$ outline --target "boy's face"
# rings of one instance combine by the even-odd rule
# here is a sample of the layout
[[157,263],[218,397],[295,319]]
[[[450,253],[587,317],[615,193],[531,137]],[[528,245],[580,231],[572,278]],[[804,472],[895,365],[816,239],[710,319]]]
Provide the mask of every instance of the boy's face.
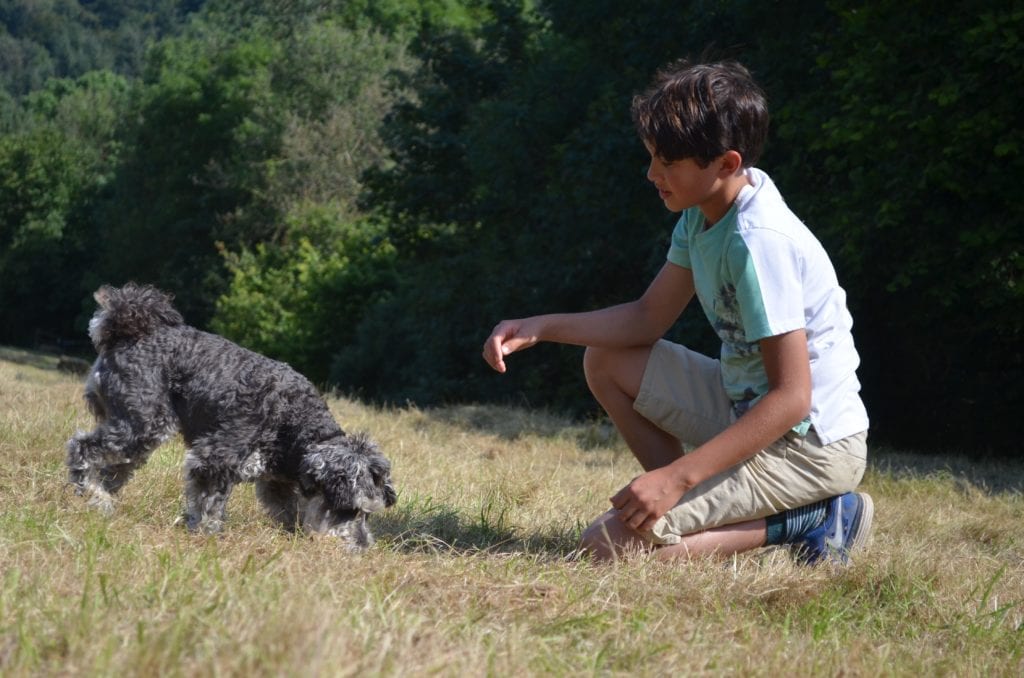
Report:
[[666,161],[659,156],[650,144],[644,143],[651,156],[651,161],[646,176],[655,186],[667,209],[673,212],[680,212],[696,205],[701,206],[717,197],[718,181],[720,177],[720,162],[713,161],[705,168],[701,168],[693,158],[670,161]]

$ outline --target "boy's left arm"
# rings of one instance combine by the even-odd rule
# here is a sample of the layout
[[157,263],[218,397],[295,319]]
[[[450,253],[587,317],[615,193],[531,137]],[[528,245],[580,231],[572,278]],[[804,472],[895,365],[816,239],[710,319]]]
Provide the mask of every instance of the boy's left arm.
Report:
[[738,420],[714,438],[668,465],[640,475],[611,498],[611,503],[620,513],[620,519],[634,529],[642,531],[650,530],[656,521],[677,503],[685,493],[701,482],[748,459],[782,436],[809,413],[811,401],[811,377],[805,330],[801,329],[764,339],[759,342],[769,385],[769,391]]

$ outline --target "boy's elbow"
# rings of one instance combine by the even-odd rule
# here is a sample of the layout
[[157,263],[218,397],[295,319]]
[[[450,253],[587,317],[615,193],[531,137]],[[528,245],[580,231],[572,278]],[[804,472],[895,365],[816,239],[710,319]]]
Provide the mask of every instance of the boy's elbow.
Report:
[[809,415],[811,408],[811,392],[809,388],[805,389],[797,387],[791,388],[783,388],[778,389],[776,405],[780,418],[786,420],[792,426],[797,425]]
[[658,312],[658,309],[639,303],[631,327],[637,345],[652,345],[664,337],[677,316],[671,316]]
[[795,421],[797,424],[810,414],[812,403],[810,387],[806,389],[798,389],[794,395],[793,404]]

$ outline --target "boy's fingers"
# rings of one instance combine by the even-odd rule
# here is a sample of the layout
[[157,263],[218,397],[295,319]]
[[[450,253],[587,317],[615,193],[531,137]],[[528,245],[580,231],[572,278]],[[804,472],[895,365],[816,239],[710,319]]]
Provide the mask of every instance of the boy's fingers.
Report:
[[615,509],[620,510],[626,505],[627,501],[626,495],[629,485],[621,489],[614,495],[610,499],[610,503]]
[[510,337],[500,344],[499,351],[500,355],[505,356],[515,352],[524,347],[527,342],[524,341],[515,337]]
[[493,329],[484,346],[483,357],[497,372],[504,373],[506,368],[503,358],[522,349],[528,348],[536,343],[536,339],[532,337],[523,337],[517,336],[519,329],[518,325],[510,323],[501,323]]
[[483,358],[492,368],[501,373],[505,372],[505,366],[500,352],[498,352],[489,345],[488,344],[483,353]]
[[487,341],[484,347],[483,356],[486,362],[494,369],[500,373],[504,373],[507,370],[502,357],[510,352],[503,344],[504,337],[494,333]]

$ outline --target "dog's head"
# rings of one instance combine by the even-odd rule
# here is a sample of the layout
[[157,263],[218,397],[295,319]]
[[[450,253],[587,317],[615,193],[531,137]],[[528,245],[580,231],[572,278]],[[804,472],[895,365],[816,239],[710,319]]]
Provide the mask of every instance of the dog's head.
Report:
[[183,324],[183,316],[172,306],[172,296],[149,285],[139,285],[131,282],[120,288],[103,285],[93,295],[99,306],[89,324],[89,335],[98,351],[105,351],[121,341],[133,341],[152,333],[161,326],[174,326]]
[[302,519],[303,527],[309,531],[327,533],[341,537],[353,550],[361,550],[372,544],[373,539],[366,523],[366,516],[393,505],[397,498],[390,474],[390,463],[365,435],[345,437],[342,443],[316,446],[304,456],[299,469],[300,486],[306,501],[306,508]]

